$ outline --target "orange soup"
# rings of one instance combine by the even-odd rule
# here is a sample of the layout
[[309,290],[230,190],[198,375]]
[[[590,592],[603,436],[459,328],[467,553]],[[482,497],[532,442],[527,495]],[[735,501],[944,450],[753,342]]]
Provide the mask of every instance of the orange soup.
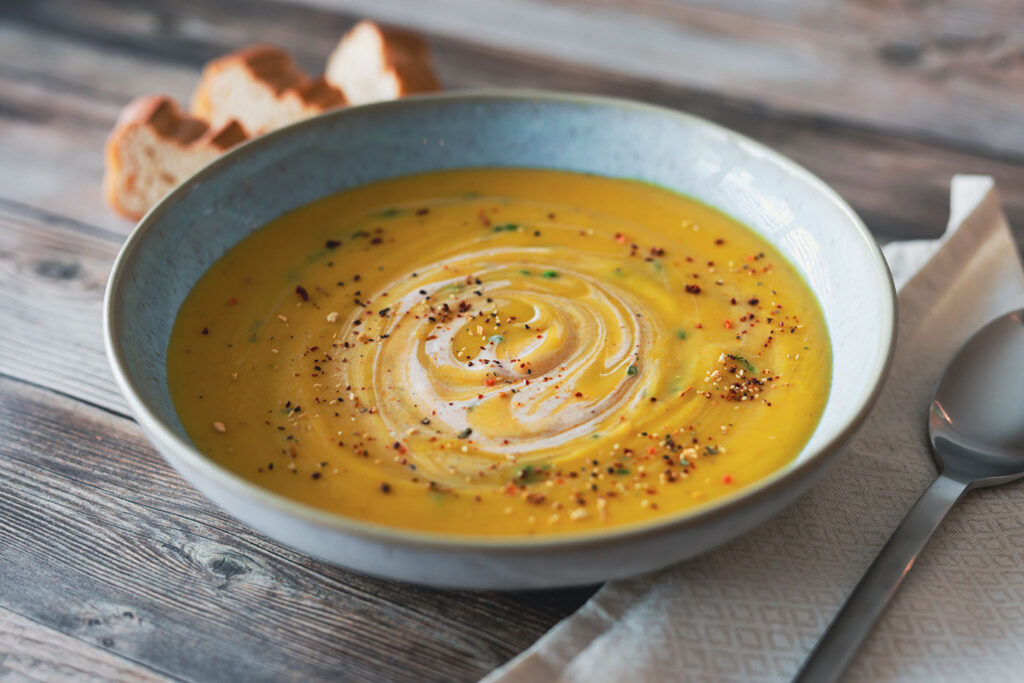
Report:
[[465,169],[404,177],[346,191],[293,211],[257,231],[227,253],[199,281],[180,309],[168,350],[168,378],[178,415],[196,447],[224,466],[270,491],[346,516],[402,528],[461,534],[501,536],[560,534],[640,523],[689,510],[754,483],[794,459],[817,425],[830,389],[831,358],[828,334],[816,300],[795,269],[765,240],[720,212],[680,195],[644,183],[557,171],[522,169]]

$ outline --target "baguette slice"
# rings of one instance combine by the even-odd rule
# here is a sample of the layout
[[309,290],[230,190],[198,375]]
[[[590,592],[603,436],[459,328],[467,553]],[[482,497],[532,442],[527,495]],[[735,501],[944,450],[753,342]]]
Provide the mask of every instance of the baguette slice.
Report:
[[325,79],[343,92],[351,105],[398,98],[409,94],[440,90],[440,83],[433,69],[430,51],[425,41],[415,34],[384,26],[365,20],[360,22],[344,35],[326,63]]
[[135,100],[123,109],[116,125],[106,142],[105,159],[104,195],[111,207],[127,218],[138,219],[168,192],[219,155],[248,136],[236,121],[229,121],[217,128],[212,128],[203,121],[185,114],[173,100],[165,96],[144,96]]
[[342,92],[322,79],[312,79],[300,69],[286,51],[270,45],[252,45],[215,60],[206,65],[191,101],[190,109],[193,115],[208,120],[213,127],[217,127],[232,119],[238,120],[250,136],[254,136],[345,104],[345,98]]

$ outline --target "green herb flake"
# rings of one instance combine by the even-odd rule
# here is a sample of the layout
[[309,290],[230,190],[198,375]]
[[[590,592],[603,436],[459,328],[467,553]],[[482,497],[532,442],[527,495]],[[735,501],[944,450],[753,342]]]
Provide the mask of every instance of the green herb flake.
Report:
[[519,229],[519,225],[514,223],[510,223],[506,224],[497,225],[493,226],[493,232],[502,232],[504,231],[509,232],[516,231]]
[[501,335],[494,335],[490,337],[489,338],[489,342],[496,344],[498,344],[504,341],[504,337]]
[[739,363],[743,365],[748,372],[756,372],[756,369],[745,357],[736,355],[732,355],[731,358]]
[[472,429],[467,427],[467,428],[463,430],[457,434],[457,438],[461,439],[465,439],[469,437],[472,433]]
[[529,276],[530,274],[531,276],[531,271],[530,271],[526,269],[521,269],[519,272],[523,275]]
[[542,478],[543,472],[547,471],[550,468],[546,465],[540,468],[537,468],[531,465],[527,465],[517,469],[516,468],[514,477],[515,481],[522,483],[532,483],[537,481]]
[[550,279],[558,277],[558,273],[553,270],[547,270],[542,273],[542,277]]
[[628,376],[634,376],[638,374],[638,370],[636,366],[637,365],[631,365],[627,368],[626,372]]
[[687,333],[683,330],[677,330],[676,333],[677,338],[683,340],[687,339]]
[[628,475],[630,474],[630,470],[625,468],[619,468],[614,472],[618,475]]
[[718,454],[719,451],[717,446],[705,446],[705,450],[706,454],[710,455],[714,455]]

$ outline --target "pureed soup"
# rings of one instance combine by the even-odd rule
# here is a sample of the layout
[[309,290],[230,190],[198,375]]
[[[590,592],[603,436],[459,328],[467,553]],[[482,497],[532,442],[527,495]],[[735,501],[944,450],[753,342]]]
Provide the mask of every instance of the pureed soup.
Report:
[[170,390],[182,423],[197,447],[219,463],[267,489],[342,515],[405,528],[474,535],[539,535],[606,528],[669,516],[733,492],[790,463],[809,438],[822,413],[830,388],[831,347],[816,299],[796,271],[773,247],[745,227],[703,204],[646,183],[556,171],[517,169],[466,169],[404,177],[346,191],[291,212],[262,228],[233,248],[204,275],[184,302],[174,326],[167,355]]

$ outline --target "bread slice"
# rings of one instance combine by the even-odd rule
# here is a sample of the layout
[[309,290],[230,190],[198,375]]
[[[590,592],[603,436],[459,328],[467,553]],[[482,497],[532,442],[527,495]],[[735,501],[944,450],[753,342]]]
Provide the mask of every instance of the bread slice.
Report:
[[345,104],[343,93],[323,79],[312,79],[298,67],[286,51],[270,45],[252,45],[215,60],[206,65],[192,98],[190,108],[193,115],[207,119],[215,129],[232,119],[238,120],[250,136],[254,136]]
[[440,83],[433,69],[429,47],[419,35],[388,27],[383,27],[373,22],[363,20],[344,35],[327,62],[325,76],[327,81],[343,92],[351,105],[398,98],[409,94],[440,90]]
[[135,100],[123,109],[116,125],[106,143],[105,160],[104,194],[109,204],[119,213],[127,218],[138,219],[174,187],[228,149],[247,138],[246,133],[236,121],[229,121],[213,129],[205,121],[186,115],[175,101],[165,96],[145,96]]

